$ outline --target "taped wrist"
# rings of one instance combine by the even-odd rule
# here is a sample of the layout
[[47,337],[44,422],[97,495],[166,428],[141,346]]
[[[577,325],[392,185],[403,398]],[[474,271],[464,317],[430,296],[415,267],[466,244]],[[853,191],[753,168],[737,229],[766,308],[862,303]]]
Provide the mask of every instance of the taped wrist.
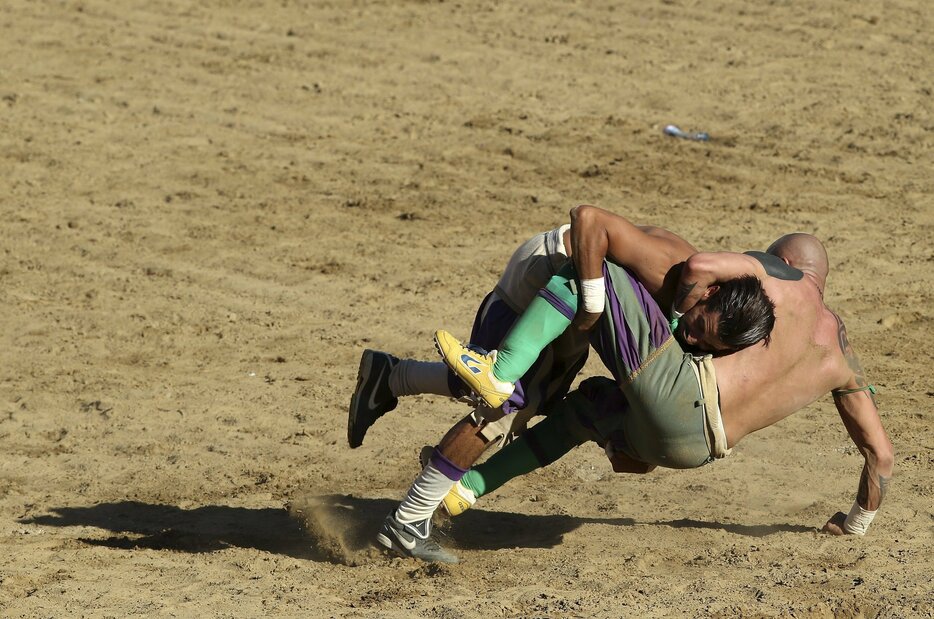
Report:
[[866,533],[878,510],[871,511],[865,510],[855,500],[843,524],[843,529],[848,533],[862,536]]
[[582,305],[584,310],[589,313],[603,313],[605,305],[605,286],[604,277],[590,279],[584,279],[580,280],[581,288],[581,293],[583,301]]

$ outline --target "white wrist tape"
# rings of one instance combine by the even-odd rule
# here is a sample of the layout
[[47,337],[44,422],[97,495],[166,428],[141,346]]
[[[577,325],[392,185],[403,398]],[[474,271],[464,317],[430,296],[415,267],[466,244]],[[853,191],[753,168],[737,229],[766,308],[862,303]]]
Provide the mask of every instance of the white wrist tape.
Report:
[[603,313],[605,305],[605,288],[604,277],[592,279],[585,279],[580,281],[581,289],[581,293],[583,300],[583,310],[589,313]]
[[849,512],[843,525],[843,529],[848,533],[863,536],[867,531],[871,522],[878,511],[869,511],[864,509],[855,501]]
[[680,312],[676,310],[674,305],[673,303],[671,310],[671,315],[673,319],[680,319],[684,314],[684,312]]

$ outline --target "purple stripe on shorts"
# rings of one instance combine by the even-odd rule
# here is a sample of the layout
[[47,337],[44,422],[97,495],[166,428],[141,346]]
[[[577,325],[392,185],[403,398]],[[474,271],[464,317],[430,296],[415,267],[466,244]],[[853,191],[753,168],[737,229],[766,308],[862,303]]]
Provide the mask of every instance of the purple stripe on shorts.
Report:
[[642,284],[635,277],[628,269],[626,271],[636,297],[639,302],[643,314],[647,319],[650,329],[650,342],[653,349],[660,347],[668,338],[671,334],[669,324],[661,309]]
[[[610,368],[617,380],[622,380],[641,366],[644,360],[640,356],[639,348],[640,342],[623,312],[622,305],[613,285],[613,273],[618,278],[622,276],[618,269],[609,270],[604,263],[603,271],[605,279],[609,318],[612,322],[616,333],[615,342],[607,326],[601,326],[591,340],[605,365]],[[649,328],[648,339],[651,350],[658,349],[670,336],[670,329],[667,320],[657,304],[645,288],[628,270],[623,269],[637,300],[642,314],[645,318]],[[627,376],[620,376],[621,370]],[[621,362],[623,367],[618,367]]]
[[[602,319],[597,323],[597,327],[590,332],[590,342],[593,348],[597,351],[598,355],[606,368],[610,370],[614,377],[618,382],[628,377],[629,372],[626,372],[626,376],[620,376],[619,367],[619,359],[616,354],[616,349],[609,329],[606,325]],[[612,312],[612,304],[610,309]]]
[[454,464],[442,454],[439,448],[436,446],[430,459],[430,464],[434,465],[437,469],[449,479],[454,482],[459,481],[467,471],[459,467]]
[[[605,344],[610,344],[609,351],[616,350],[617,360],[606,367],[615,368],[621,360],[626,372],[626,376],[616,376],[617,372],[613,373],[617,380],[628,377],[632,372],[642,364],[642,360],[639,356],[639,342],[636,338],[636,334],[632,332],[615,291],[607,285],[607,305],[610,311],[610,318],[613,322],[613,326],[616,331],[616,342],[609,341]],[[601,339],[610,340],[610,333],[605,333]]]
[[[619,361],[623,363],[627,376],[617,376],[617,372],[613,371],[615,379],[620,380],[627,377],[631,372],[640,367],[642,361],[639,355],[639,343],[624,314],[621,303],[612,284],[612,277],[604,263],[604,276],[606,284],[607,303],[609,310],[609,316],[616,332],[615,347],[611,347],[605,352],[610,352],[616,347]],[[606,329],[601,329],[601,341],[605,345],[614,343],[610,341],[609,333],[602,333]],[[607,365],[611,370],[617,367],[617,361],[610,361]],[[604,357],[606,353],[601,350],[601,357],[606,364],[609,360]]]
[[543,288],[536,294],[542,298],[560,312],[563,316],[569,320],[573,320],[575,316],[575,309],[570,306],[555,294],[546,288]]

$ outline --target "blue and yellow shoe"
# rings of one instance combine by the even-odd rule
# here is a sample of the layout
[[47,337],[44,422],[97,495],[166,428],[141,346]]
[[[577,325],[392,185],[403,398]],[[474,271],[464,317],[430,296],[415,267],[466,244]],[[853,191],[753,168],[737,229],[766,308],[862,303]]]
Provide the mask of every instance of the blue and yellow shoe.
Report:
[[493,369],[496,359],[496,350],[485,354],[465,346],[451,334],[443,330],[438,330],[434,338],[436,346],[444,361],[455,374],[491,408],[499,408],[513,394],[515,387],[514,383],[505,382],[496,378],[493,373]]

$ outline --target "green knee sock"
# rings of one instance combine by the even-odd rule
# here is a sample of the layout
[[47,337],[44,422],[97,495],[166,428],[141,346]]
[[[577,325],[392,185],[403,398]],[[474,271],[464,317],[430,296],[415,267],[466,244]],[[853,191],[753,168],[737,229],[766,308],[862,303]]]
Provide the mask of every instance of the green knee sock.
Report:
[[[536,296],[505,338],[497,353],[497,358],[493,368],[493,374],[499,380],[514,383],[523,376],[535,362],[543,349],[567,329],[571,323],[570,319],[550,302],[541,296]],[[573,267],[568,265],[550,280],[545,289],[552,301],[564,305],[564,309],[572,314],[577,313],[578,299]]]
[[462,484],[474,492],[475,496],[479,497],[498,488],[511,479],[548,465],[557,460],[581,443],[566,431],[564,421],[560,413],[547,418],[492,456],[485,462],[470,469],[460,480]]

